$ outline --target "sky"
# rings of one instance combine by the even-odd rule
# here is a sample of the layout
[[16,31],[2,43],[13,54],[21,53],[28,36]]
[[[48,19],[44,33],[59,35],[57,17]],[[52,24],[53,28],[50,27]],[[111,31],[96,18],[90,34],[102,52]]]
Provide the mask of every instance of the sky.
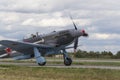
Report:
[[84,29],[88,34],[89,32],[89,36],[88,38],[84,38],[84,37],[79,38],[79,45],[83,45],[78,48],[79,49],[89,51],[111,51],[115,53],[120,50],[120,0],[0,0],[0,40],[10,39],[11,40],[16,40],[23,39],[24,36],[31,33],[39,32],[40,34],[44,34],[49,33],[55,30],[58,31],[66,29],[72,29],[74,28],[69,16],[69,14],[72,15],[73,19],[75,23],[79,29]]

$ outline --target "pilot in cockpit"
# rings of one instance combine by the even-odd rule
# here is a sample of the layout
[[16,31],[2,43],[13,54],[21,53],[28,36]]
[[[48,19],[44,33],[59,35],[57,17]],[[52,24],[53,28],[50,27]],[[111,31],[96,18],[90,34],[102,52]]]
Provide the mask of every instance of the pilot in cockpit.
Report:
[[34,38],[37,36],[33,34],[32,35],[31,33],[31,37]]
[[31,34],[31,37],[34,38],[38,36],[39,34],[37,31],[35,36],[35,34]]

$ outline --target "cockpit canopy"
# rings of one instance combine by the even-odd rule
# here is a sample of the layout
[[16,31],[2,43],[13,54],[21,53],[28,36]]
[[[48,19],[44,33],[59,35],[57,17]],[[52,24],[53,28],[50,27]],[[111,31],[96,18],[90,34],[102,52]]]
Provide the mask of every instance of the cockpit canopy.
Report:
[[34,38],[38,36],[39,34],[37,31],[36,34],[28,34],[23,37],[23,39],[25,39]]

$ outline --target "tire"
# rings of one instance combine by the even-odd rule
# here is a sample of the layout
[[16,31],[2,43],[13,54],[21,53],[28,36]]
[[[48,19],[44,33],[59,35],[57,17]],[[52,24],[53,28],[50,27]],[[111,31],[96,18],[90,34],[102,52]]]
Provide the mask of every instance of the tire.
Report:
[[64,61],[65,66],[70,66],[72,63],[72,59],[70,58],[66,58]]
[[38,63],[39,66],[43,66],[46,65],[46,62],[42,62],[44,63]]

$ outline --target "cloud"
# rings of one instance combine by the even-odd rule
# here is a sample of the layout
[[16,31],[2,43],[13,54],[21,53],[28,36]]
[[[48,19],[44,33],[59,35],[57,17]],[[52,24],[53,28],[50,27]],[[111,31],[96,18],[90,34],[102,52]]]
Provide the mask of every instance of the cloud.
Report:
[[18,40],[16,39],[15,39],[4,37],[0,35],[0,40]]
[[[94,51],[104,50],[104,48],[106,48],[108,50],[114,51],[118,51],[120,46],[120,44],[118,43],[120,40],[120,9],[119,4],[120,6],[120,1],[118,0],[71,0],[25,0],[1,0],[0,3],[0,38],[3,39],[13,38],[16,39],[22,39],[24,35],[25,35],[28,33],[34,33],[37,31],[41,33],[48,33],[54,30],[58,30],[69,29],[73,28],[73,25],[70,19],[68,14],[71,14],[75,23],[79,29],[84,29],[89,33],[89,37],[88,39],[80,38],[80,45],[82,42],[83,46],[85,43],[86,49],[87,50],[96,50]],[[105,47],[106,46],[107,46],[109,47]]]
[[12,30],[12,26],[8,25],[9,26],[5,27],[6,30],[11,31]]
[[[26,20],[21,24],[23,25],[27,25],[41,27],[47,27],[49,26],[56,27],[54,26],[58,27],[62,27],[72,25],[72,21],[68,18],[64,18],[60,17],[56,18],[55,17],[53,18],[49,18],[38,20],[31,18]],[[87,19],[74,19],[75,24],[79,25],[77,26],[81,26],[90,25],[91,24],[91,20]]]
[[51,18],[49,19],[43,19],[39,21],[40,20],[30,19],[29,19],[23,22],[22,25],[29,25],[34,26],[43,27],[54,26],[52,27],[59,26],[67,26],[69,24],[68,19],[64,19],[60,18],[56,19],[55,18]]
[[89,39],[102,40],[111,40],[112,38],[112,40],[116,39],[120,39],[120,34],[114,34],[110,33],[112,34],[100,33],[95,33],[91,34],[91,35]]
[[115,50],[119,50],[120,46],[119,48],[119,45],[104,45],[100,46],[98,45],[94,46],[90,45],[84,45],[80,47],[80,49],[88,51],[94,51],[92,50],[97,51],[112,51],[114,55],[115,54],[116,54],[117,51]]
[[24,13],[34,13],[51,12],[56,11],[71,10],[76,10],[80,9],[87,10],[118,10],[120,9],[119,6],[119,0],[114,0],[116,1],[110,0],[102,0],[98,1],[94,0],[87,1],[89,0],[79,0],[81,1],[77,0],[56,0],[58,1],[54,0],[34,0],[36,1],[32,0],[25,0],[27,1],[21,0],[11,0],[7,1],[9,0],[3,0],[5,1],[0,1],[0,10],[5,11],[12,11]]

